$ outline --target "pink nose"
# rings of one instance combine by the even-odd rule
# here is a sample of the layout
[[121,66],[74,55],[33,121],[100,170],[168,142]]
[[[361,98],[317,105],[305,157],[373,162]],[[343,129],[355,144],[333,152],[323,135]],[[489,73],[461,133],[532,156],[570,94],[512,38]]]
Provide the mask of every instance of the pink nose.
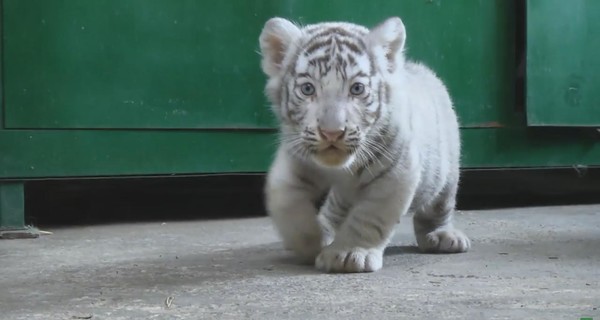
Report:
[[337,141],[344,135],[345,131],[346,130],[333,130],[335,131],[323,130],[319,129],[321,136],[329,142],[333,142]]

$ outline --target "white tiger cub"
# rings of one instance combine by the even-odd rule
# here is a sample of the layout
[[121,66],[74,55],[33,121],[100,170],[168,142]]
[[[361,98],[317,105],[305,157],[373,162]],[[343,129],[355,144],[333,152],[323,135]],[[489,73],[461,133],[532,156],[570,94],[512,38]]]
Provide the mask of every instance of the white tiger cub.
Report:
[[275,159],[269,171],[265,190],[267,210],[286,247],[326,272],[372,272],[382,268],[383,252],[401,215],[414,212],[414,230],[419,248],[423,251],[452,253],[468,251],[471,242],[465,234],[451,226],[459,178],[460,139],[457,118],[445,85],[425,66],[405,60],[403,50],[406,37],[404,26],[400,18],[392,17],[371,30],[358,25],[342,22],[329,22],[299,27],[284,19],[275,17],[266,22],[259,39],[262,57],[261,67],[268,77],[266,92],[280,124],[281,142]]

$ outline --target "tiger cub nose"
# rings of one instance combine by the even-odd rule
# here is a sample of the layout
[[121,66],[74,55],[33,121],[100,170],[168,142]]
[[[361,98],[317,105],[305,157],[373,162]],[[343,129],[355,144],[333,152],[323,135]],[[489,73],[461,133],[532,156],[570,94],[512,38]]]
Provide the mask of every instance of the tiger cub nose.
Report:
[[345,128],[342,130],[324,130],[320,128],[319,127],[319,132],[322,138],[329,142],[335,142],[341,139],[345,133]]

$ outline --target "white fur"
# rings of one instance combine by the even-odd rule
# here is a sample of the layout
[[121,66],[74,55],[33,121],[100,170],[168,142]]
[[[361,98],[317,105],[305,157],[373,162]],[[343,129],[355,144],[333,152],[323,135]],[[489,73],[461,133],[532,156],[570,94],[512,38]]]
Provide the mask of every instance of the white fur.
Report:
[[[415,215],[415,233],[419,247],[424,251],[445,252],[465,252],[470,246],[470,240],[460,231],[453,228],[451,221],[459,177],[460,143],[458,121],[446,88],[430,69],[422,65],[404,60],[403,48],[406,36],[403,24],[399,18],[390,18],[364,36],[378,66],[378,78],[390,87],[389,101],[382,110],[384,116],[370,127],[360,128],[362,143],[387,120],[398,135],[384,149],[383,155],[360,171],[362,156],[350,155],[338,165],[324,165],[319,158],[299,156],[293,152],[295,145],[283,139],[268,174],[265,191],[267,210],[286,246],[307,262],[314,262],[317,268],[330,272],[369,272],[379,270],[383,265],[383,252],[401,215],[411,212]],[[261,38],[263,53],[263,69],[269,77],[267,92],[281,121],[282,135],[300,136],[302,128],[312,128],[320,117],[319,110],[335,102],[335,112],[344,112],[348,124],[358,124],[364,115],[357,111],[360,106],[347,103],[339,93],[340,84],[326,84],[313,100],[302,105],[306,113],[301,126],[286,120],[279,99],[282,87],[286,85],[286,67],[303,46],[307,36],[304,30],[321,26],[310,26],[300,29],[280,18],[267,22]],[[262,39],[276,31],[284,35],[287,50],[281,63],[273,62],[268,44],[262,43]],[[324,194],[327,198],[322,206],[315,205]],[[345,27],[362,30],[360,26],[341,24]],[[298,59],[299,66],[306,68],[306,62]],[[366,60],[357,59],[362,69]]]

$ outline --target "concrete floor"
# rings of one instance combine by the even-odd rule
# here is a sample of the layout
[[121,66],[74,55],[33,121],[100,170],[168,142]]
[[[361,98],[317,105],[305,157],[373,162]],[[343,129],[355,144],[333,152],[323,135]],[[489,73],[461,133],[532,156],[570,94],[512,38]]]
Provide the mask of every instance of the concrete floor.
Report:
[[[384,269],[376,273],[335,275],[319,273],[309,266],[297,265],[281,247],[266,217],[232,220],[125,224],[51,229],[55,234],[32,240],[4,240],[0,242],[0,318],[4,320],[22,319],[360,319],[579,319],[586,316],[600,318],[600,205],[465,212],[458,215],[456,224],[470,235],[474,245],[470,253],[453,255],[427,255],[416,253],[409,219],[404,219],[384,261]],[[164,302],[172,297],[170,308]]]

